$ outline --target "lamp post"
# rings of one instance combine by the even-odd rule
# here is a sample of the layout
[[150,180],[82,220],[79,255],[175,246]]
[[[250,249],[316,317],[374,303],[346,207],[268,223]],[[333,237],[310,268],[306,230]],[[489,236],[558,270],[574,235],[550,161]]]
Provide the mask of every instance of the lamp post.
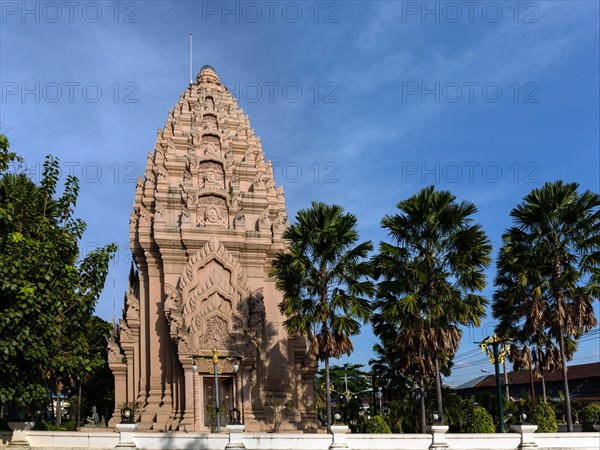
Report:
[[504,363],[505,358],[509,353],[509,345],[510,339],[504,338],[499,338],[495,335],[492,337],[488,337],[479,343],[483,354],[484,352],[489,357],[490,363],[494,364],[495,368],[495,372],[499,418],[499,429],[501,433],[505,432],[503,412],[502,391],[499,365]]
[[[215,404],[216,422],[216,433],[220,432],[221,426],[220,410],[219,383],[218,375],[221,370],[219,367],[219,359],[221,358],[233,361],[232,368],[234,375],[234,404],[236,401],[236,392],[237,376],[240,366],[237,360],[241,360],[241,356],[233,357],[219,355],[218,350],[213,348],[211,357],[192,355],[192,370],[195,374],[198,370],[198,366],[196,363],[196,359],[203,359],[205,360],[210,358],[212,361],[212,368],[214,375]],[[234,407],[234,408],[239,415],[239,411]]]
[[[240,413],[237,408],[238,400],[238,389],[237,385],[238,379],[238,373],[240,368],[240,364],[236,358],[232,367],[234,372],[234,408],[232,409],[232,413],[235,411],[237,414],[237,424],[243,423],[243,415],[241,418],[241,423],[240,420]],[[243,414],[243,387],[242,389],[242,416]],[[235,414],[231,416],[233,418]]]

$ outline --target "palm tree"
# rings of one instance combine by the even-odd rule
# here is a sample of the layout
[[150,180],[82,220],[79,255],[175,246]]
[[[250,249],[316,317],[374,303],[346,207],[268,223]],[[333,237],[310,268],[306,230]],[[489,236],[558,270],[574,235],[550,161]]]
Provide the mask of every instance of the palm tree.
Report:
[[376,276],[383,279],[378,284],[378,300],[375,305],[379,315],[379,320],[395,329],[399,324],[399,332],[407,342],[417,350],[415,357],[422,359],[419,364],[422,385],[425,381],[433,364],[436,389],[437,409],[443,412],[440,368],[447,363],[459,346],[461,334],[459,325],[479,325],[485,314],[486,299],[475,293],[485,288],[485,276],[483,272],[490,262],[491,245],[485,233],[479,224],[473,224],[471,217],[477,210],[474,204],[466,201],[457,204],[455,195],[447,191],[436,191],[431,185],[412,197],[398,203],[399,214],[384,217],[381,223],[388,231],[393,243],[381,242],[379,254],[373,258]]
[[[548,333],[545,318],[549,315],[548,311],[549,305],[547,299],[532,285],[526,282],[532,278],[533,261],[521,253],[523,249],[519,244],[519,237],[505,232],[497,265],[496,290],[493,297],[493,317],[499,320],[494,332],[499,336],[511,338],[510,352],[508,359],[512,362],[515,372],[525,368],[530,370],[531,381],[533,385],[533,374],[541,379],[543,403],[547,401],[544,375],[545,371],[558,371],[561,367],[560,353],[554,339]],[[570,336],[565,336],[567,359],[571,359],[577,344]],[[532,401],[535,406],[535,398],[532,385]]]
[[515,248],[506,250],[507,263],[515,263],[514,277],[521,286],[531,286],[531,301],[546,303],[532,319],[535,327],[547,327],[549,335],[557,340],[562,368],[568,430],[573,431],[568,381],[567,366],[569,347],[569,338],[577,338],[598,324],[593,309],[593,300],[600,298],[600,195],[587,190],[579,194],[577,183],[567,183],[557,181],[532,190],[511,212],[515,225],[504,234],[514,236]]
[[283,299],[278,308],[287,319],[282,324],[290,334],[307,335],[309,354],[325,364],[325,378],[327,421],[328,431],[331,425],[331,391],[329,377],[329,360],[353,352],[353,345],[350,337],[359,333],[361,324],[369,319],[371,312],[369,300],[375,289],[371,278],[371,267],[366,258],[373,244],[369,241],[358,244],[357,219],[352,213],[344,213],[342,206],[313,202],[311,208],[299,211],[295,222],[282,234],[288,245],[287,251],[277,255],[273,262],[271,276],[275,278],[276,288],[283,293]]

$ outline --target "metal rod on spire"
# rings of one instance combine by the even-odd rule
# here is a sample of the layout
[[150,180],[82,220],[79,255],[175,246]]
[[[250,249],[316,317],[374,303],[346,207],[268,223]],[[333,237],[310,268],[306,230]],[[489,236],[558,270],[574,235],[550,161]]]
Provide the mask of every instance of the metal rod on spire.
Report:
[[190,73],[189,71],[190,77],[190,84],[194,83],[193,82],[192,75],[192,32],[189,33],[190,39]]

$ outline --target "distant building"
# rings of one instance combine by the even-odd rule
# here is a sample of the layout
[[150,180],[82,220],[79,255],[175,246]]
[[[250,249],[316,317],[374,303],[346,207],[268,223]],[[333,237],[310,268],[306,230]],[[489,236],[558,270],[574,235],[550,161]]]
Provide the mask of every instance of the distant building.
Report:
[[[568,366],[569,387],[572,401],[590,401],[600,403],[600,362]],[[483,392],[496,393],[496,381],[494,375],[485,375],[474,379],[457,387],[456,391],[464,398]],[[531,397],[531,379],[529,370],[508,373],[509,389],[512,398]],[[548,398],[558,397],[559,392],[563,390],[562,372],[549,372],[544,374],[546,389],[546,394]],[[533,384],[536,397],[542,397],[542,379],[534,375]],[[503,373],[501,379],[504,392],[505,380]]]

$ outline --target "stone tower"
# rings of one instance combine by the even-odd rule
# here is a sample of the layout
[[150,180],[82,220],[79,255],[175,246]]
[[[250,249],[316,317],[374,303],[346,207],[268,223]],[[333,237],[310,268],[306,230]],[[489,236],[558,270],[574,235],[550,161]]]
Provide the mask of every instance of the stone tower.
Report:
[[122,320],[109,343],[109,365],[115,377],[115,421],[122,403],[137,401],[141,405],[140,430],[171,430],[208,431],[215,422],[215,390],[212,350],[218,351],[218,390],[221,406],[221,425],[228,423],[227,411],[235,407],[241,412],[247,431],[268,430],[272,423],[270,401],[291,402],[296,412],[287,425],[291,429],[315,430],[317,424],[313,406],[313,383],[317,363],[307,357],[304,338],[289,337],[282,326],[283,318],[278,309],[281,296],[268,274],[273,256],[285,248],[281,236],[288,223],[283,188],[275,185],[271,161],[265,161],[260,140],[250,126],[248,119],[212,67],[204,66],[193,84],[188,87],[169,114],[164,129],[159,129],[154,151],[148,154],[144,179],[138,179],[130,222],[130,243],[137,271],[132,267]]

